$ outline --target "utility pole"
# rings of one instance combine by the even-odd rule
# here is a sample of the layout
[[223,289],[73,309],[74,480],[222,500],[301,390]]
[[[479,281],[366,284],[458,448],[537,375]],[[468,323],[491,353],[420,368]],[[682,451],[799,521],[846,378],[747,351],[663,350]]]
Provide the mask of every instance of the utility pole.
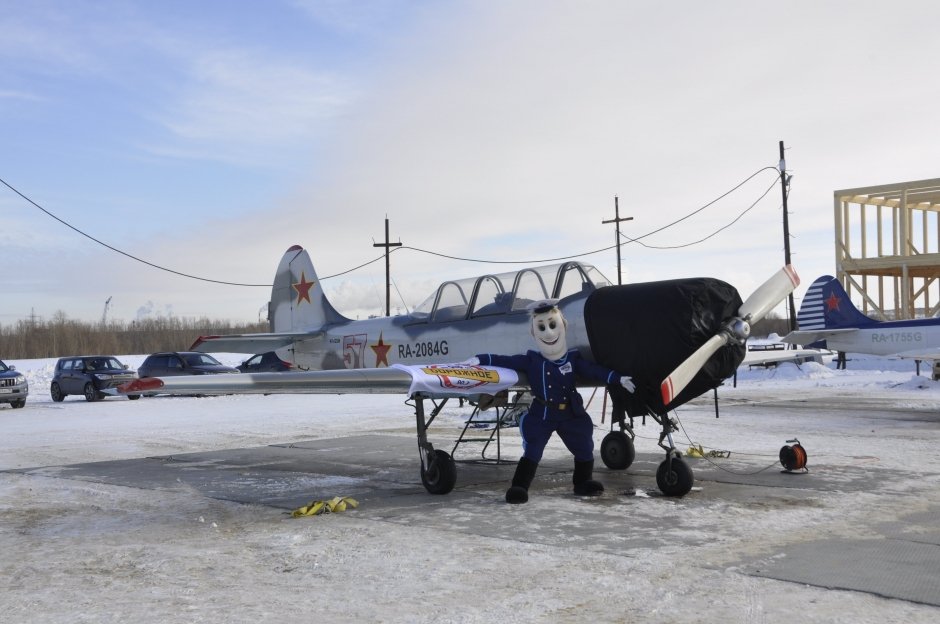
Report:
[[374,243],[373,247],[385,247],[386,281],[386,317],[390,316],[390,288],[391,284],[390,273],[390,263],[389,256],[391,247],[397,247],[403,245],[400,241],[396,243],[391,243],[389,240],[389,220],[386,216],[385,221],[385,243]]
[[[784,141],[779,141],[779,166],[782,195],[783,217],[783,231],[784,243],[785,265],[791,265],[790,241],[788,217],[788,195],[789,177],[786,173],[786,167]],[[796,313],[793,293],[792,290],[788,296],[789,316],[789,325],[790,331],[796,330]]]
[[101,319],[101,324],[102,326],[106,325],[107,318],[107,314],[109,309],[112,298],[110,295],[105,302],[103,311]]
[[619,214],[619,201],[617,196],[615,194],[615,218],[611,220],[605,220],[601,222],[604,224],[615,223],[616,234],[615,235],[617,266],[617,284],[622,285],[621,276],[621,249],[620,222],[633,220],[633,217],[629,217],[621,218]]

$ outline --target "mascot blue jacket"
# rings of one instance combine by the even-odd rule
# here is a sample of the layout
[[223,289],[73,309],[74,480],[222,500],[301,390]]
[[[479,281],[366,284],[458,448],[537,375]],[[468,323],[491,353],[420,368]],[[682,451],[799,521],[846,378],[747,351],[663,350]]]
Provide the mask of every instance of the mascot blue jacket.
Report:
[[480,354],[471,359],[472,363],[510,368],[526,374],[533,394],[533,403],[519,423],[524,449],[511,485],[506,494],[506,501],[512,503],[525,503],[528,499],[528,490],[545,447],[553,433],[557,433],[574,457],[575,465],[573,480],[575,493],[581,495],[597,495],[604,491],[603,485],[592,479],[594,442],[593,437],[593,424],[583,405],[583,400],[575,385],[578,379],[585,380],[607,385],[618,383],[631,393],[636,388],[630,378],[608,368],[584,359],[577,349],[567,349],[566,336],[567,323],[557,305],[557,300],[544,300],[531,305],[531,332],[539,348],[515,355]]

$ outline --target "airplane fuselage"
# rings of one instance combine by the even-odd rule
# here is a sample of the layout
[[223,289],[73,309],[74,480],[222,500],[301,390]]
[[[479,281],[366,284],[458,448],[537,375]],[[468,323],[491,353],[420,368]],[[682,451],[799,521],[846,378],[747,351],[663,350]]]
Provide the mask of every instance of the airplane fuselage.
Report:
[[886,356],[924,350],[940,350],[940,319],[919,321],[903,321],[879,323],[870,327],[859,327],[856,331],[831,335],[826,338],[827,345],[830,349],[846,352],[863,353]]
[[[436,322],[407,315],[335,323],[321,327],[317,336],[278,350],[280,356],[295,363],[298,368],[316,370],[375,368],[403,364],[458,362],[482,353],[514,354],[537,348],[530,333],[530,316],[525,310],[495,316]],[[568,322],[568,342],[570,347],[579,349],[585,357],[592,358],[584,321],[584,296],[562,304],[562,310]]]

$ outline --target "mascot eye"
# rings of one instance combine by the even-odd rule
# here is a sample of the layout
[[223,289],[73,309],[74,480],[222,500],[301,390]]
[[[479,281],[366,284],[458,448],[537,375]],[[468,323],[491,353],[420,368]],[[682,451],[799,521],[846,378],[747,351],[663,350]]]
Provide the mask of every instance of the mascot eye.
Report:
[[538,325],[538,329],[540,332],[544,332],[546,329],[546,327],[544,323],[539,323]]
[[557,325],[555,321],[553,320],[554,321],[550,321],[549,326],[552,329],[556,329]]

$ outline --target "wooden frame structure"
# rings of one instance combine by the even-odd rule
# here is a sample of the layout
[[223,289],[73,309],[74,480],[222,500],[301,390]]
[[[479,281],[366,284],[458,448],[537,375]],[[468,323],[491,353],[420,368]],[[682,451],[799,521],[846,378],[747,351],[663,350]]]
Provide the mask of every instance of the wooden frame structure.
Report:
[[857,293],[861,298],[861,308],[864,313],[880,320],[914,318],[918,316],[933,316],[940,312],[940,178],[834,191],[834,207],[836,276],[849,294]]

